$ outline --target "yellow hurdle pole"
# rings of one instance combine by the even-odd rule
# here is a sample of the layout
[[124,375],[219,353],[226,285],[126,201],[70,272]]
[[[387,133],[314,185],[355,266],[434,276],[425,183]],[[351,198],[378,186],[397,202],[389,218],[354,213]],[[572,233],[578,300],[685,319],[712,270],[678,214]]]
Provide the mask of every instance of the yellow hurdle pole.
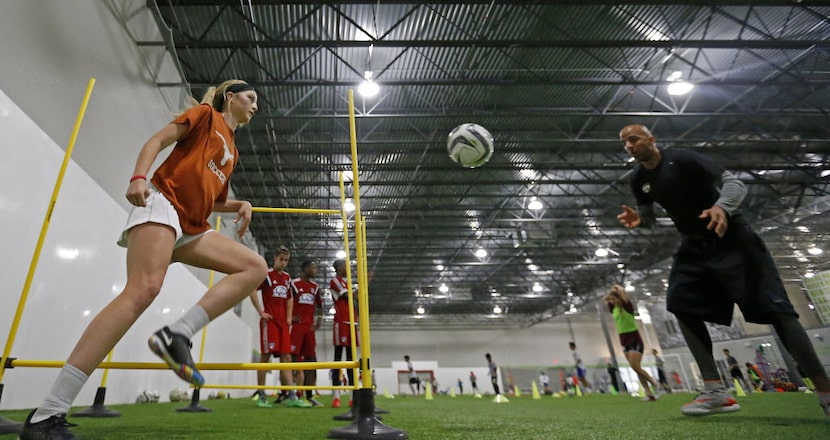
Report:
[[[359,363],[358,361],[339,361],[337,362],[321,362],[271,363],[195,363],[196,368],[200,370],[298,370],[349,368],[355,368]],[[170,368],[166,363],[136,362],[101,362],[95,369],[103,368],[129,370],[165,370]],[[9,362],[12,368],[22,367],[37,368],[62,368],[66,361],[46,360],[21,360],[17,359]]]
[[[344,173],[340,171],[339,179],[341,206],[341,213],[343,225],[342,230],[343,234],[344,248],[346,256],[347,278],[347,289],[348,295],[347,299],[349,311],[349,328],[351,341],[350,348],[352,355],[352,359],[358,359],[356,341],[356,335],[354,309],[354,293],[352,287],[351,265],[350,246],[348,226],[348,218],[345,211],[345,188]],[[353,378],[359,377],[358,367],[353,368]],[[352,389],[358,389],[357,380],[354,380],[350,387]]]
[[[107,387],[106,386],[106,382],[108,377],[109,369],[104,369],[103,373],[100,387],[103,388]],[[113,352],[115,350],[111,350],[108,355],[106,359],[106,362],[112,362]]]
[[356,249],[358,253],[357,263],[358,269],[358,300],[361,340],[365,341],[361,347],[363,387],[371,389],[372,385],[371,371],[368,367],[370,363],[370,352],[368,348],[369,333],[368,304],[366,295],[367,281],[364,277],[366,260],[360,257],[363,247],[361,234],[357,231],[362,230],[362,220],[360,201],[359,172],[356,135],[356,127],[354,105],[354,92],[352,88],[347,91],[348,99],[350,142],[350,150],[352,162],[355,213]]
[[29,291],[36,271],[39,258],[43,246],[63,180],[85,113],[95,82],[95,78],[90,78],[69,140],[48,207],[30,265],[29,269],[9,333],[0,363],[0,384],[2,381],[6,367],[5,360],[9,358],[19,326],[20,320],[26,304]]
[[341,211],[333,209],[288,208],[255,207],[253,207],[252,210],[254,212],[271,213],[280,213],[303,214],[327,214],[336,215],[341,213]]
[[[202,333],[201,338],[199,358],[199,363],[203,362],[206,340],[207,326],[202,329]],[[215,271],[211,270],[209,275],[208,288],[209,289],[213,287],[215,276]],[[215,229],[218,234],[221,229],[221,216],[216,216],[216,225]]]

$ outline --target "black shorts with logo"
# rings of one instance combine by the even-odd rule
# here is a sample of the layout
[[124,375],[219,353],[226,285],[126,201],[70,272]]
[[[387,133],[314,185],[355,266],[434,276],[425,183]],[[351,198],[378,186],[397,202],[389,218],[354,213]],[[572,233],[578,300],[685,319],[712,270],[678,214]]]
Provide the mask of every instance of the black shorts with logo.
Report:
[[675,255],[670,275],[667,296],[667,309],[677,315],[691,315],[707,321],[723,325],[731,325],[734,304],[738,305],[747,321],[762,324],[772,324],[777,313],[785,313],[798,316],[789,299],[772,257],[762,240],[745,221],[730,222],[726,235],[722,239],[713,235],[704,237],[685,237]]

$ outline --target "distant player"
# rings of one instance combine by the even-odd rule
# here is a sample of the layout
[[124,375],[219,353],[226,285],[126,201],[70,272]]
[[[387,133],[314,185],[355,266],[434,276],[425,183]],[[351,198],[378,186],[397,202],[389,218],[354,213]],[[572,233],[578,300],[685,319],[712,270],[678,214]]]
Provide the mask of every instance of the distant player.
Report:
[[[315,331],[321,327],[322,321],[322,299],[319,293],[319,285],[312,280],[316,275],[316,264],[311,261],[304,261],[301,266],[302,275],[290,281],[292,293],[294,297],[292,335],[292,354],[297,362],[316,362],[316,342]],[[316,370],[298,371],[297,382],[307,386],[312,386],[316,384]],[[313,390],[306,390],[306,399],[314,406],[323,406],[320,402],[313,398]]]
[[569,342],[569,347],[572,351],[573,356],[574,360],[575,372],[579,382],[580,382],[584,391],[591,387],[591,385],[586,376],[586,371],[583,362],[581,358],[576,350],[576,344],[573,342]]
[[[289,285],[291,276],[284,270],[290,258],[290,251],[285,246],[280,246],[274,256],[273,268],[269,270],[266,278],[250,296],[251,301],[260,316],[260,363],[270,362],[272,355],[279,358],[281,363],[291,363],[291,343],[290,324],[293,311],[293,300]],[[294,390],[282,392],[288,400],[288,407],[311,407],[311,405],[298,399]],[[280,370],[280,383],[284,386],[293,386],[293,373],[289,370]],[[257,407],[269,407],[273,406],[266,399],[266,392],[260,388]],[[264,386],[267,371],[260,369],[257,373],[257,385]],[[262,298],[262,306],[257,296],[258,291]]]
[[488,364],[488,376],[490,376],[492,386],[496,395],[500,395],[500,389],[498,383],[498,365],[494,362],[490,353],[486,353],[485,358]]
[[409,355],[405,355],[404,358],[407,367],[409,387],[413,395],[419,395],[420,391],[420,380],[414,368]]

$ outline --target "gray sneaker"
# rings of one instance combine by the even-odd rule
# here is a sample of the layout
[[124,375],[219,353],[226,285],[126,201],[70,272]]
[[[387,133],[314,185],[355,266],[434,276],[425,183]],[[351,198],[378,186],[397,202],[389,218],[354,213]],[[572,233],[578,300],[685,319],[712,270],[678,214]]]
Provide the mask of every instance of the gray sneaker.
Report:
[[68,428],[77,426],[66,421],[65,414],[55,415],[36,423],[31,423],[31,419],[37,409],[31,411],[18,435],[18,440],[78,440]]
[[739,411],[741,407],[734,398],[725,390],[720,390],[716,391],[705,391],[699,394],[693,401],[682,406],[681,413],[688,416],[702,416],[720,413],[725,413]]

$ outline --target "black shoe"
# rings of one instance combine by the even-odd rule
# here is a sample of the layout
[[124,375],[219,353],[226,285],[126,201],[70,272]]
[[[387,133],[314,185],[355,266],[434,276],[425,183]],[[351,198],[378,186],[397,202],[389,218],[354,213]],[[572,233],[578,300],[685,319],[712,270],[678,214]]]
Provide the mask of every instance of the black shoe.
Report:
[[192,345],[190,341],[182,335],[172,332],[166,326],[153,334],[148,341],[148,345],[153,352],[164,360],[173,371],[182,379],[198,387],[203,385],[205,381],[202,375],[195,367],[190,351]]
[[64,414],[53,416],[36,423],[29,422],[37,409],[31,411],[18,435],[18,440],[78,440],[68,428],[78,426],[67,421]]
[[272,402],[275,404],[280,404],[288,398],[288,393],[280,393],[277,398]]

